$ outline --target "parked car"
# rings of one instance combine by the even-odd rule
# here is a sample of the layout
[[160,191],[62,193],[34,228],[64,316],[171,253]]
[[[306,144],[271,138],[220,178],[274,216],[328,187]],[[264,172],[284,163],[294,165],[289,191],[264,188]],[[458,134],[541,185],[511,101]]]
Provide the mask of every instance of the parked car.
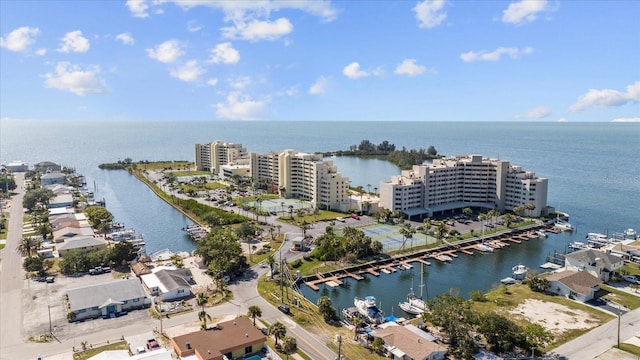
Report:
[[290,309],[288,305],[284,304],[280,304],[278,307],[278,309],[282,312],[286,314],[288,314],[290,313]]
[[640,284],[640,282],[636,276],[632,275],[624,275],[623,274],[622,279],[633,284]]
[[151,351],[157,350],[160,349],[160,345],[158,344],[157,340],[153,339],[148,339],[147,342],[146,347]]
[[360,219],[359,215],[358,215],[354,213],[355,214],[351,214],[351,218],[356,220],[360,220]]
[[342,217],[338,217],[337,216],[336,221],[342,222],[345,222],[345,219]]

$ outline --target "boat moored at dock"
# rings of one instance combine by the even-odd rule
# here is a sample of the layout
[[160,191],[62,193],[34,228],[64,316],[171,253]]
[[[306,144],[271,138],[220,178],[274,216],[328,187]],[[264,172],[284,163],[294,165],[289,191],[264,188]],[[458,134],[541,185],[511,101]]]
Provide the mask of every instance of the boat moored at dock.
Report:
[[354,304],[359,313],[363,316],[370,322],[375,324],[379,324],[385,322],[384,315],[382,311],[377,307],[376,300],[375,296],[367,296],[363,298],[354,297]]

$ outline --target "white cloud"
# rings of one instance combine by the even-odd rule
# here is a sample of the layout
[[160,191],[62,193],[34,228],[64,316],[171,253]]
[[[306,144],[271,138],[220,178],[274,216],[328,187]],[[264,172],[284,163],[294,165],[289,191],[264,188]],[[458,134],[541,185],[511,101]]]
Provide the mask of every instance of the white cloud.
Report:
[[219,80],[216,78],[211,78],[207,80],[206,84],[209,86],[216,86]]
[[145,0],[127,0],[125,5],[127,6],[134,17],[144,18],[148,16],[148,10],[149,6],[146,2]]
[[20,27],[12,31],[4,37],[0,37],[0,47],[5,48],[11,51],[17,52],[21,52],[27,50],[29,46],[35,42],[35,36],[39,35],[40,33],[39,29],[25,26],[24,27]]
[[146,49],[146,51],[149,57],[163,63],[170,63],[175,62],[178,58],[184,54],[184,52],[181,47],[181,44],[176,40],[168,40],[158,45],[154,48]]
[[308,93],[312,95],[318,95],[323,94],[327,91],[326,90],[328,84],[328,80],[325,76],[320,76],[313,85],[309,88]]
[[529,110],[523,114],[517,115],[513,118],[520,119],[541,119],[550,116],[552,113],[550,109],[544,106],[540,106],[533,109]]
[[640,117],[632,117],[628,118],[617,118],[612,120],[612,122],[616,122],[633,123],[640,123]]
[[559,122],[568,122],[569,120],[563,117],[561,118],[560,118],[556,121]]
[[187,30],[190,32],[196,32],[201,30],[202,28],[198,22],[197,20],[190,20],[187,24]]
[[96,94],[108,93],[108,89],[105,80],[98,78],[101,69],[97,66],[90,66],[84,69],[77,65],[72,64],[68,62],[58,62],[54,72],[43,75],[46,87],[69,91],[77,95]]
[[238,90],[243,90],[247,88],[252,82],[250,77],[246,76],[238,76],[240,77],[231,78],[227,80],[230,86],[235,89]]
[[200,76],[207,72],[206,70],[199,66],[197,60],[190,60],[184,64],[170,70],[170,75],[173,77],[186,82],[192,82],[198,80]]
[[549,11],[548,2],[547,0],[521,0],[521,1],[510,3],[508,7],[503,11],[502,22],[519,25],[532,22],[536,20],[540,12]]
[[293,24],[286,18],[280,18],[272,22],[268,21],[251,20],[247,24],[243,21],[235,22],[234,26],[222,28],[223,36],[233,39],[241,39],[253,41],[264,40],[275,40],[292,32],[293,30]]
[[421,65],[417,65],[415,59],[406,59],[396,67],[395,72],[396,74],[401,75],[415,76],[420,75],[426,72],[427,68]]
[[354,62],[350,64],[343,68],[343,74],[347,77],[351,79],[358,79],[358,78],[370,76],[370,72],[364,71],[360,69],[360,65],[358,62]]
[[570,107],[570,112],[578,112],[593,107],[599,107],[606,108],[623,105],[630,102],[640,102],[640,80],[626,87],[626,92],[622,92],[617,90],[607,89],[598,90],[594,89],[590,89],[586,94],[580,96],[575,104]]
[[35,51],[35,54],[39,56],[43,56],[46,55],[47,51],[47,49],[45,48],[40,48]]
[[131,34],[127,32],[128,33],[124,33],[118,34],[115,38],[115,39],[121,41],[123,44],[128,45],[132,45],[136,42],[135,41]]
[[82,35],[82,31],[78,30],[77,31],[67,32],[61,40],[60,47],[56,50],[63,53],[77,52],[82,53],[89,51],[90,46],[89,40]]
[[240,55],[238,51],[232,47],[232,43],[228,42],[217,44],[212,51],[211,62],[215,63],[234,64],[238,63],[240,59]]
[[256,120],[262,117],[266,109],[267,101],[255,100],[251,99],[251,97],[242,94],[238,92],[232,92],[227,97],[225,103],[219,103],[215,104],[216,112],[217,116],[221,118],[236,120]]
[[431,28],[435,27],[439,25],[446,19],[447,15],[446,11],[442,11],[445,4],[445,0],[425,0],[416,5],[412,10],[416,15],[420,28]]
[[527,55],[533,53],[533,48],[527,47],[521,49],[512,47],[508,48],[500,47],[495,50],[491,52],[484,50],[478,52],[470,51],[466,53],[461,54],[460,57],[463,61],[467,62],[482,61],[496,61],[500,60],[503,55],[506,55],[513,59],[516,59],[523,55]]

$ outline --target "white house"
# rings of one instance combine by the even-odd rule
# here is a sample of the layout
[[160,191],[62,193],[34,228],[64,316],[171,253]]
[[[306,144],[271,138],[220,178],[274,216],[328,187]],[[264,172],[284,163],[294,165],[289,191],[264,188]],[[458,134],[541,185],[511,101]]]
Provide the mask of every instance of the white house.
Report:
[[53,185],[58,184],[66,184],[66,178],[64,174],[60,173],[45,173],[47,174],[42,175],[40,179],[41,183],[41,186]]
[[91,285],[69,290],[67,294],[68,300],[69,321],[75,321],[92,318],[116,316],[132,310],[148,307],[150,302],[143,288],[138,279],[133,278],[129,279],[119,279],[104,283]]
[[620,257],[612,255],[610,253],[592,249],[584,249],[566,255],[565,260],[565,267],[567,270],[582,271],[580,270],[586,271],[603,281],[607,281],[610,279],[611,273],[616,272],[624,266],[624,260]]
[[555,294],[584,302],[591,300],[599,289],[599,286],[603,281],[586,271],[561,270],[557,272],[549,273],[546,277],[550,284],[547,290]]
[[73,250],[81,250],[86,253],[97,250],[106,248],[109,243],[100,237],[88,236],[76,236],[71,238],[64,240],[64,242],[56,245],[56,249],[60,257],[62,257],[67,253]]
[[162,301],[169,301],[191,296],[191,285],[195,283],[192,277],[191,271],[188,269],[177,269],[174,267],[161,266],[156,268],[152,269],[152,273],[140,276],[140,278],[151,294],[159,296]]

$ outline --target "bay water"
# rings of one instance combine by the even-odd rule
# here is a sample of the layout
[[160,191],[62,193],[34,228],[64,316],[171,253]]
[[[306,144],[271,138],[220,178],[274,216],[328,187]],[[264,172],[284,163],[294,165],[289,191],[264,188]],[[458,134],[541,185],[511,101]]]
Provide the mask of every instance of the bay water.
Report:
[[[549,252],[566,250],[566,243],[582,240],[587,232],[619,232],[629,228],[640,229],[640,124],[625,123],[475,122],[355,122],[326,121],[322,122],[97,122],[0,119],[0,164],[21,160],[31,164],[49,160],[75,169],[86,176],[90,187],[96,184],[96,198],[103,198],[117,221],[144,233],[148,252],[168,248],[175,251],[191,251],[194,247],[181,229],[189,220],[158,198],[143,184],[124,171],[98,170],[98,164],[131,158],[135,160],[195,160],[194,144],[219,140],[241,143],[250,151],[263,152],[293,149],[304,152],[344,150],[366,138],[376,144],[386,140],[400,148],[415,149],[433,146],[443,155],[478,154],[507,160],[549,180],[548,204],[568,213],[577,231],[572,234],[551,235],[547,240],[531,241],[488,255],[462,256],[449,265],[435,264],[425,269],[424,279],[430,296],[456,288],[465,296],[473,289],[487,290],[501,278],[510,275],[511,267],[520,263],[536,269]],[[419,292],[419,266],[410,271],[400,272],[358,282],[352,281],[342,288],[327,289],[337,307],[352,306],[354,296],[377,295],[385,312],[401,312],[396,306],[412,285]],[[344,157],[329,158],[337,165],[340,172],[349,177],[352,185],[372,189],[401,170],[385,161]],[[318,293],[305,289],[311,299],[317,298]]]

